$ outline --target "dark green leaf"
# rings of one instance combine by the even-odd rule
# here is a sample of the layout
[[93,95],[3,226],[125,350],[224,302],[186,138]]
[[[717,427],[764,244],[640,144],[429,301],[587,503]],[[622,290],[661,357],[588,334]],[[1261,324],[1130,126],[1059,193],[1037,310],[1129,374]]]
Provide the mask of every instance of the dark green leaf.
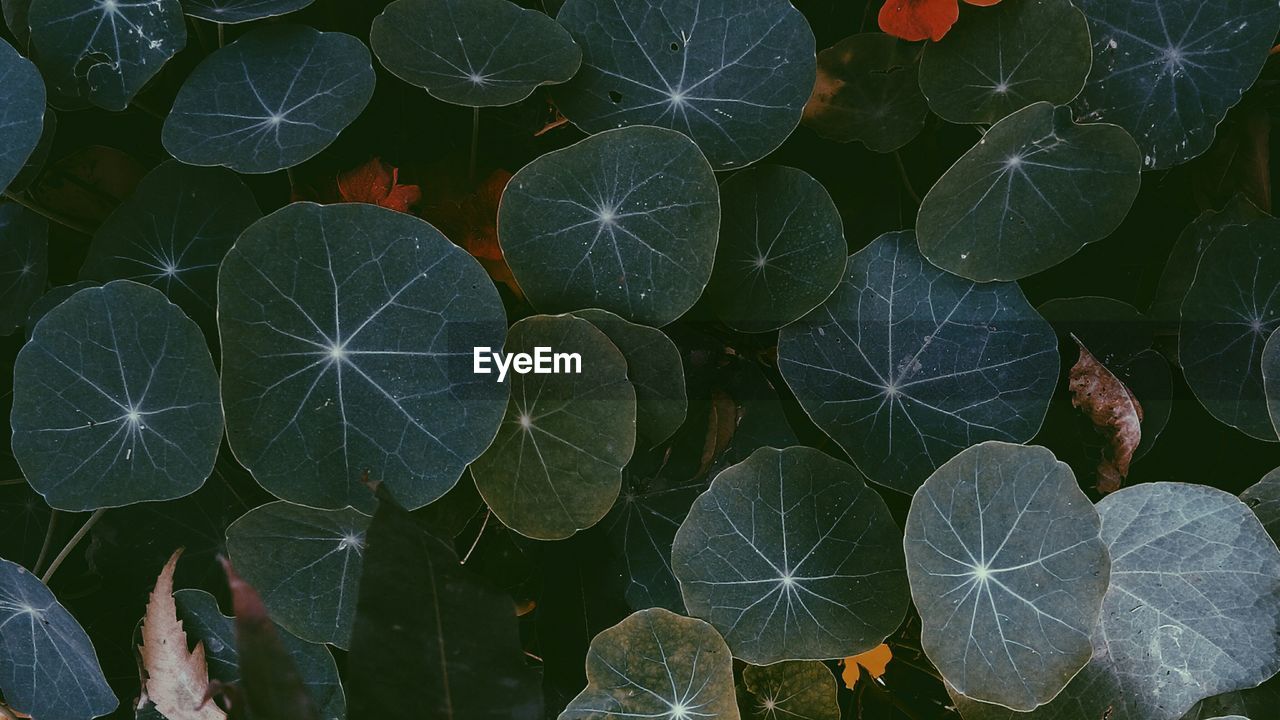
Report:
[[23,322],[32,306],[45,290],[48,271],[48,222],[38,214],[15,203],[3,202],[0,206],[0,335],[11,335]]
[[506,0],[396,0],[373,23],[370,39],[373,50],[385,67],[402,80],[426,89],[432,96],[449,103],[473,107],[510,105],[526,98],[540,85],[562,83],[572,78],[580,65],[582,54],[566,30],[542,12],[524,9]]
[[[1264,347],[1261,360],[1261,372],[1267,406],[1273,428],[1280,437],[1280,324],[1272,330]],[[1264,439],[1273,439],[1269,437]]]
[[1280,467],[1268,473],[1257,483],[1251,486],[1240,494],[1241,499],[1249,505],[1257,516],[1273,539],[1280,543]]
[[571,121],[591,134],[626,125],[656,125],[683,131],[695,141],[717,171],[758,161],[781,144],[798,124],[815,77],[815,40],[804,16],[789,3],[772,0],[696,0],[680,3],[599,2],[595,0],[568,0],[556,16],[583,50],[581,71],[557,95],[557,105]]
[[743,671],[743,679],[738,691],[738,706],[745,720],[840,720],[841,716],[837,698],[836,680],[829,668],[817,661],[788,661],[766,666],[748,665]]
[[923,200],[917,220],[921,251],[934,265],[976,281],[1015,280],[1049,268],[1071,257],[1085,245],[1108,236],[1124,219],[1138,193],[1140,182],[1140,155],[1132,139],[1120,128],[1106,124],[1080,125],[1072,121],[1070,110],[1039,101],[1002,119],[933,186]]
[[316,0],[182,0],[183,9],[190,16],[221,24],[237,24],[291,13],[311,5]]
[[80,290],[98,285],[97,283],[86,281],[80,281],[51,288],[31,304],[28,310],[26,319],[23,324],[26,334],[30,336],[38,322],[51,310]]
[[859,141],[875,152],[890,153],[910,143],[923,129],[929,108],[918,82],[920,46],[882,33],[865,33],[849,36],[818,54],[818,79],[813,95],[805,109],[804,124],[824,138],[838,142]]
[[43,132],[45,112],[45,85],[35,66],[23,57],[4,40],[0,38],[0,126],[4,133],[4,143],[0,147],[0,191],[7,189],[20,172],[40,141]]

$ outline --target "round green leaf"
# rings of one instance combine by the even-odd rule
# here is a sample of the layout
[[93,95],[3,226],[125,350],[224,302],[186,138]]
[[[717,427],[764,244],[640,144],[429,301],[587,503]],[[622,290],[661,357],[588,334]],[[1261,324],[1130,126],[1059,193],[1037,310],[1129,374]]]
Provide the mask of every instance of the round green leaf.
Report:
[[80,272],[80,279],[103,282],[115,279],[128,279],[155,286],[203,327],[213,328],[215,319],[216,276],[220,262],[240,234],[262,216],[253,195],[240,179],[226,169],[193,167],[171,160],[155,168],[142,179],[133,193],[98,227]]
[[738,720],[733,681],[732,657],[722,637],[707,623],[656,608],[634,613],[616,625],[599,633],[591,642],[586,661],[587,686],[559,716],[559,720],[605,720],[615,718],[647,718],[693,720]]
[[0,38],[0,126],[3,130],[4,142],[0,146],[0,191],[5,190],[18,175],[40,142],[44,126],[45,108],[45,90],[44,83],[36,67],[23,57],[4,40]]
[[162,138],[165,148],[182,163],[203,166],[223,165],[241,173],[268,173],[297,165],[320,153],[362,112],[373,95],[375,78],[368,49],[357,38],[341,33],[326,33],[296,25],[271,25],[254,30],[204,59],[185,81],[164,124]]
[[720,218],[718,194],[712,170],[694,144],[682,134],[656,127],[633,127],[601,133],[562,150],[543,155],[519,171],[509,182],[498,210],[498,233],[505,258],[526,296],[540,310],[554,312],[598,307],[647,325],[662,326],[676,319],[698,301],[711,275]]
[[23,325],[25,331],[28,336],[33,332],[35,327],[45,314],[80,290],[98,285],[96,283],[85,281],[78,282],[53,287],[31,304]]
[[651,447],[669,438],[684,421],[688,406],[683,368],[679,349],[661,330],[629,322],[606,310],[588,309],[576,311],[572,314],[591,323],[608,337],[626,359],[628,377],[635,390],[637,406],[636,427],[638,438]]
[[1251,486],[1240,494],[1240,498],[1249,505],[1262,523],[1270,536],[1274,539],[1280,538],[1280,468],[1276,468],[1267,474],[1257,483]]
[[840,281],[847,252],[840,215],[829,194],[819,182],[801,170],[780,166],[757,166],[734,175],[720,187],[723,218],[713,273],[706,293],[717,315],[729,326],[744,332],[764,332],[775,330],[805,315],[830,295]]
[[119,704],[108,685],[89,636],[42,582],[20,565],[0,558],[0,691],[9,707],[33,717],[63,720],[88,720],[110,714]]
[[[182,589],[174,593],[178,616],[187,633],[189,643],[203,641],[210,679],[228,685],[239,683],[241,679],[238,645],[235,634],[235,619],[222,614],[214,597],[205,591],[193,589]],[[324,646],[302,641],[277,625],[277,631],[285,650],[290,656],[307,690],[325,720],[342,720],[346,715],[346,703],[336,664],[331,653]]]
[[879,645],[904,619],[908,592],[899,531],[882,500],[855,469],[812,448],[794,447],[783,450],[763,448],[717,475],[710,488],[697,499],[676,535],[672,549],[672,564],[690,614],[707,620],[723,634],[735,657],[753,664],[767,664],[790,659],[832,659],[860,653]]
[[789,3],[772,0],[703,0],[661,4],[567,0],[556,17],[582,48],[583,62],[578,74],[557,95],[557,106],[575,124],[591,134],[626,125],[657,125],[682,131],[692,138],[717,170],[743,166],[759,160],[779,146],[797,126],[815,78],[815,39],[804,16]]
[[45,289],[48,272],[48,223],[42,216],[15,203],[0,203],[0,335],[9,335],[22,323],[31,307]]
[[1092,55],[1088,25],[1083,14],[1068,0],[1024,0],[999,4],[993,8],[970,12],[939,42],[927,44],[920,66],[920,86],[933,111],[948,121],[959,123],[992,123],[1032,103],[1042,101],[1065,106],[1079,94],[1091,69]]
[[748,720],[840,720],[841,716],[837,698],[837,686],[832,672],[822,663],[815,661],[788,661],[765,666],[747,665],[743,671],[743,681],[738,692],[740,713]]
[[273,619],[295,635],[308,641],[348,648],[355,617],[357,590],[362,570],[365,536],[371,518],[351,508],[331,511],[316,510],[284,502],[273,502],[250,511],[231,524],[226,531],[228,553],[239,574],[258,590]]
[[1275,240],[1280,235],[1280,220],[1267,218],[1223,229],[1202,254],[1195,278],[1183,302],[1178,358],[1188,385],[1199,401],[1215,418],[1253,437],[1273,442],[1279,439],[1270,418],[1264,388],[1263,351],[1269,337],[1280,325],[1280,247]]
[[222,435],[222,414],[214,365],[200,328],[157,290],[129,281],[116,281],[97,288],[83,289],[45,315],[19,354],[15,366],[12,418],[14,455],[32,486],[56,509],[73,512],[179,498],[195,492],[211,474]]
[[242,23],[291,13],[311,5],[316,0],[182,0],[183,8],[187,15],[212,22],[226,25]]
[[1088,19],[1093,46],[1093,68],[1086,86],[1074,104],[1078,116],[1085,120],[1111,122],[1128,130],[1138,142],[1145,170],[1168,168],[1201,155],[1212,145],[1217,125],[1258,77],[1280,26],[1280,5],[1270,0],[1221,0],[1209,4],[1184,0],[1081,0],[1076,3]]
[[566,30],[544,13],[519,7],[508,0],[398,0],[390,4],[373,23],[370,39],[373,50],[385,67],[402,80],[426,89],[432,96],[449,103],[474,107],[510,105],[526,98],[540,85],[562,83],[573,77],[581,62],[582,53]]
[[[588,321],[569,316],[535,316],[519,321],[510,328],[504,355],[534,354],[536,348],[550,349],[546,357],[549,366],[554,362],[560,371],[521,374],[512,369],[506,379],[511,389],[508,410],[493,444],[473,463],[471,471],[482,497],[505,526],[523,535],[542,540],[562,539],[593,525],[606,515],[619,495],[622,470],[634,451],[636,431],[636,393],[627,377],[627,361],[606,335]],[[550,352],[580,355],[577,366],[551,359]]]
[[1140,156],[1132,139],[1120,128],[1105,124],[1081,125],[1072,122],[1070,110],[1038,101],[994,124],[979,143],[961,157],[928,192],[921,204],[917,222],[921,250],[930,262],[946,270],[977,281],[1014,280],[1048,269],[1078,252],[1083,246],[1108,236],[1123,220],[1138,193],[1140,182]]
[[968,446],[988,439],[1024,442],[1034,436],[1043,421],[1058,376],[1059,361],[1054,330],[1033,309],[1015,283],[977,284],[937,269],[920,256],[910,232],[885,235],[849,258],[845,276],[834,294],[805,318],[781,330],[779,337],[779,370],[808,416],[838,443],[872,481],[911,494],[941,464]]
[[1211,487],[1178,483],[1148,483],[1125,488],[1104,498],[1097,507],[1112,561],[1110,585],[1104,597],[1100,621],[1093,630],[1093,658],[1052,702],[1026,715],[956,696],[965,720],[1074,720],[1105,717],[1111,720],[1176,720],[1203,698],[1256,686],[1280,670],[1280,636],[1274,631],[1280,607],[1280,553],[1250,509],[1234,496]]
[[1108,582],[1110,559],[1100,533],[1099,515],[1081,490],[1070,468],[1046,449],[989,441],[965,450],[938,469],[914,496],[906,524],[905,550],[913,600],[920,613],[922,647],[950,685],[968,696],[1025,712],[1051,700],[1088,661],[1092,653],[1090,634],[1097,621]]
[[1280,437],[1280,324],[1272,330],[1264,347],[1261,364],[1261,371],[1268,410],[1273,428]]
[[882,33],[863,33],[847,37],[818,54],[818,80],[813,97],[805,109],[804,124],[823,138],[844,143],[859,141],[874,152],[889,153],[906,145],[923,130],[929,107],[918,82],[920,46]]
[[224,259],[218,280],[218,320],[222,344],[222,386],[230,447],[263,487],[282,499],[319,508],[373,507],[373,495],[359,482],[365,473],[386,484],[407,507],[418,508],[444,495],[495,436],[507,399],[507,387],[472,371],[473,347],[501,347],[505,334],[505,314],[497,291],[478,262],[428,224],[408,215],[361,203],[325,206],[297,202],[264,218],[247,229]]
[[180,0],[148,0],[142,2],[119,0],[32,0],[28,18],[32,42],[47,80],[56,93],[72,98],[81,98],[107,110],[123,110],[168,61],[186,45],[186,28]]

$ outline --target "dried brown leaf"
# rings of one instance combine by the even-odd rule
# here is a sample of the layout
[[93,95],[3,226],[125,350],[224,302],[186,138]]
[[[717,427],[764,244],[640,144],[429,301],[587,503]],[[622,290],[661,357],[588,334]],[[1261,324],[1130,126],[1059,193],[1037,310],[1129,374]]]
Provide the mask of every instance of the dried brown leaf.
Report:
[[188,640],[182,622],[178,619],[173,593],[173,574],[182,549],[173,554],[160,573],[148,602],[142,628],[142,644],[139,649],[146,675],[146,693],[158,711],[169,720],[225,720],[226,714],[209,699],[209,676],[203,643],[197,643],[194,650],[188,650]]
[[708,472],[716,460],[728,447],[736,431],[740,416],[740,409],[732,397],[725,391],[718,389],[712,391],[707,431],[696,477],[701,477]]
[[1097,488],[1099,492],[1108,493],[1118,490],[1129,471],[1133,455],[1141,440],[1141,425],[1143,413],[1140,403],[1123,382],[1094,357],[1080,341],[1073,336],[1080,350],[1079,358],[1069,372],[1069,388],[1072,394],[1072,404],[1086,414],[1097,432],[1108,441],[1097,467]]

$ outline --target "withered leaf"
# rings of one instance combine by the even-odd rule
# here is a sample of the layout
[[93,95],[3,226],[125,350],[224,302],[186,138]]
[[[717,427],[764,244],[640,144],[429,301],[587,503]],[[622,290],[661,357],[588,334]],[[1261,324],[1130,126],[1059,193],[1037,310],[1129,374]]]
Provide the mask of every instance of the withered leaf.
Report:
[[1096,431],[1108,441],[1097,467],[1097,488],[1099,492],[1108,493],[1118,490],[1128,473],[1133,456],[1141,440],[1141,425],[1143,413],[1140,403],[1126,385],[1092,355],[1088,349],[1073,335],[1080,351],[1079,358],[1068,374],[1073,406],[1083,411],[1092,423]]
[[170,720],[225,720],[226,714],[208,699],[209,677],[203,644],[198,642],[193,650],[188,650],[188,640],[182,623],[177,618],[176,604],[173,598],[173,574],[183,549],[177,549],[160,572],[148,602],[142,628],[142,644],[139,649],[146,677],[146,692],[158,711]]

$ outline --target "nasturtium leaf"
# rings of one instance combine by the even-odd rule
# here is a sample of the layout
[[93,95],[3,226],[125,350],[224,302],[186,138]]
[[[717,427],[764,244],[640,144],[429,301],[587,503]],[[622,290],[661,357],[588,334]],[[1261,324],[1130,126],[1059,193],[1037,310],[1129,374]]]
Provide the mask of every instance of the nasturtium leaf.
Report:
[[54,92],[70,98],[80,98],[107,110],[123,110],[172,57],[185,47],[187,39],[185,21],[180,0],[33,0],[29,10],[31,41],[45,76]]
[[1264,347],[1261,360],[1261,372],[1268,411],[1273,428],[1280,439],[1280,324],[1271,331]]
[[80,281],[73,283],[52,287],[32,303],[29,308],[23,326],[25,331],[28,336],[33,332],[35,327],[45,314],[80,290],[98,285],[97,283],[86,281]]
[[1107,589],[1110,560],[1100,533],[1099,515],[1082,491],[1070,469],[1047,449],[990,441],[965,450],[938,469],[914,495],[906,524],[905,550],[913,600],[920,613],[922,648],[950,685],[969,696],[1025,712],[1051,700],[1088,661],[1092,653],[1090,638]]
[[374,53],[391,73],[414,85],[425,88],[429,94],[445,102],[472,107],[511,105],[528,97],[539,85],[562,83],[572,78],[581,63],[582,53],[564,27],[542,12],[522,8],[507,0],[395,0],[373,22],[370,39]]
[[130,196],[97,229],[80,272],[81,279],[103,282],[116,279],[128,279],[155,286],[203,327],[213,329],[215,320],[216,274],[223,258],[241,232],[262,216],[254,196],[239,178],[226,169],[194,167],[170,160],[148,173]]
[[779,370],[808,415],[842,447],[871,481],[911,494],[941,464],[965,448],[985,440],[1023,442],[1035,435],[1043,420],[1060,369],[1054,330],[1035,312],[1015,283],[977,284],[937,269],[919,254],[910,232],[886,234],[849,258],[844,278],[834,294],[805,318],[781,330],[779,338]]
[[237,24],[291,13],[311,5],[316,0],[182,0],[182,6],[187,15],[219,24]]
[[368,528],[366,557],[345,680],[348,696],[348,715],[353,720],[418,720],[441,718],[476,720],[539,720],[544,717],[538,673],[527,664],[521,649],[518,622],[511,596],[489,586],[462,566],[450,545],[423,529],[411,514],[396,505],[383,486],[378,492],[380,504]]
[[324,150],[364,109],[374,93],[375,77],[368,48],[353,36],[335,32],[328,33],[297,25],[269,25],[252,31],[204,59],[184,82],[164,123],[162,138],[166,150],[186,164],[205,166],[223,165],[241,173],[268,173],[298,165]]
[[607,335],[586,320],[566,315],[528,317],[511,326],[504,352],[505,359],[543,349],[544,371],[522,374],[510,369],[505,380],[511,389],[508,410],[493,444],[470,467],[478,490],[499,520],[507,527],[532,539],[562,539],[595,524],[607,514],[619,494],[622,470],[634,451],[636,435],[636,393],[627,377],[627,361]]
[[600,133],[569,147],[539,157],[519,171],[509,182],[499,207],[498,231],[503,253],[522,290],[537,309],[551,313],[598,307],[639,323],[661,327],[680,316],[698,300],[711,276],[720,219],[719,197],[712,169],[692,141],[677,132],[655,127],[632,127]]
[[1203,212],[1183,229],[1169,253],[1151,304],[1146,312],[1150,318],[1171,330],[1176,330],[1184,298],[1193,281],[1199,261],[1204,252],[1223,229],[1235,225],[1243,225],[1267,215],[1241,194],[1233,197],[1220,211],[1210,210]]
[[1178,356],[1187,383],[1198,400],[1215,418],[1253,437],[1269,441],[1280,440],[1270,418],[1263,380],[1263,351],[1269,337],[1280,325],[1280,246],[1280,219],[1267,218],[1223,229],[1202,254],[1197,272],[1182,305]]
[[717,475],[710,488],[697,499],[676,535],[672,550],[672,564],[690,614],[707,620],[723,634],[735,657],[753,664],[767,664],[789,659],[837,659],[875,647],[897,628],[904,617],[908,592],[899,532],[883,500],[866,485],[859,471],[812,448],[794,447],[783,450],[763,448]]
[[971,12],[941,41],[927,45],[920,66],[920,86],[933,111],[948,121],[960,123],[992,123],[1031,103],[1041,101],[1063,106],[1079,95],[1092,64],[1092,50],[1088,26],[1083,14],[1068,0],[1021,0],[1001,3],[990,10]]
[[1074,720],[1106,717],[1112,720],[1176,720],[1202,698],[1255,686],[1280,670],[1280,634],[1276,631],[1280,602],[1280,553],[1248,506],[1228,493],[1206,486],[1164,482],[1135,485],[1106,496],[1097,506],[1112,561],[1110,583],[1103,601],[1101,618],[1093,631],[1093,658],[1053,701],[1029,714],[1013,714],[1002,708],[956,697],[965,720]]
[[[190,643],[201,641],[204,645],[210,679],[225,684],[235,684],[242,680],[234,618],[223,615],[215,598],[204,590],[182,589],[174,593],[178,617],[183,624]],[[305,686],[325,720],[343,720],[346,715],[346,702],[333,655],[323,646],[303,641],[277,626],[282,644],[292,660]]]
[[10,335],[25,319],[29,310],[45,290],[48,272],[48,221],[35,212],[15,203],[0,203],[0,335]]
[[840,720],[841,714],[837,699],[837,688],[835,678],[829,668],[819,661],[786,661],[766,666],[749,665],[743,669],[743,679],[738,691],[739,711],[747,720]]
[[683,599],[671,566],[671,548],[676,532],[696,499],[708,486],[706,477],[676,478],[663,474],[661,469],[639,468],[628,466],[623,474],[623,485],[617,504],[602,524],[619,558],[627,584],[625,594],[628,604],[634,609],[661,607],[677,612],[684,612]]
[[12,35],[18,42],[19,47],[25,50],[29,46],[30,28],[28,20],[29,12],[32,0],[0,0],[0,11]]
[[50,107],[45,107],[43,127],[38,141],[23,165],[8,185],[8,191],[15,192],[25,190],[41,177],[53,146],[58,124],[58,117],[55,111]]
[[1076,3],[1088,19],[1093,47],[1093,67],[1084,89],[1073,105],[1080,119],[1117,124],[1131,133],[1140,147],[1143,166],[1148,170],[1172,167],[1206,152],[1212,143],[1217,125],[1258,77],[1280,26],[1280,6],[1270,0],[1221,0],[1212,4],[1182,0],[1082,0]]
[[1246,489],[1240,496],[1243,501],[1250,506],[1273,539],[1280,543],[1280,468],[1276,468],[1263,477],[1259,482]]
[[917,221],[920,248],[929,261],[943,269],[977,281],[1015,280],[1055,266],[1088,244],[1108,236],[1126,216],[1139,190],[1141,166],[1137,147],[1125,131],[1111,124],[1075,124],[1068,109],[1037,101],[999,121],[942,176],[923,199]]
[[850,36],[819,53],[817,82],[813,94],[805,108],[803,122],[820,136],[838,142],[860,141],[871,150],[884,153],[892,152],[908,144],[923,129],[929,108],[918,81],[920,46],[882,33],[863,33]]
[[763,165],[738,172],[721,186],[722,223],[713,272],[706,294],[717,315],[729,326],[744,332],[763,332],[775,330],[801,317],[827,298],[839,283],[847,255],[841,217],[829,194],[817,180],[800,170],[783,166]]
[[89,636],[42,582],[20,565],[0,558],[0,690],[8,707],[37,719],[86,720],[107,715],[118,707],[118,701],[108,685]]
[[618,624],[599,633],[591,642],[586,658],[587,686],[559,716],[559,720],[611,720],[615,718],[655,718],[660,719],[739,720],[733,680],[732,658],[725,642],[713,627],[702,621],[681,616],[664,609],[654,608],[634,613]]
[[1233,718],[1244,718],[1250,720],[1270,717],[1280,705],[1280,677],[1274,677],[1257,687],[1221,694],[1204,700],[1183,716],[1182,720],[1229,720]]
[[636,420],[637,441],[652,447],[669,438],[684,421],[688,405],[683,368],[678,348],[662,331],[627,321],[605,310],[589,309],[572,312],[574,316],[588,321],[607,336],[623,355],[627,362],[628,377],[635,390],[637,407]]
[[507,401],[507,386],[472,371],[473,347],[501,348],[505,334],[505,314],[498,293],[478,263],[427,223],[405,214],[363,204],[326,206],[295,202],[249,227],[226,257],[218,276],[218,317],[223,357],[222,386],[230,445],[241,462],[270,493],[298,504],[334,509],[349,505],[370,510],[374,500],[359,480],[364,473],[387,484],[408,507],[418,508],[444,495],[494,438]]
[[804,16],[788,2],[773,0],[697,0],[681,3],[599,2],[595,0],[567,0],[556,17],[582,48],[583,62],[578,74],[556,94],[557,106],[574,123],[590,134],[625,125],[658,125],[682,131],[693,139],[717,171],[753,163],[777,148],[796,127],[814,84],[816,56],[815,38]]
[[195,492],[211,474],[222,435],[222,414],[214,365],[200,328],[157,290],[128,280],[81,290],[45,315],[16,359],[12,415],[13,452],[32,486],[56,509],[73,512],[179,498]]
[[313,509],[284,502],[275,502],[251,510],[228,527],[226,533],[228,554],[237,572],[258,591],[275,621],[302,639],[318,643],[329,643],[341,648],[348,647],[356,610],[357,590],[362,568],[366,533],[371,518],[351,508],[330,511]]
[[19,173],[39,143],[42,135],[46,110],[44,82],[35,66],[4,40],[0,38],[0,129],[3,133],[3,141],[0,145],[0,191],[5,190]]

